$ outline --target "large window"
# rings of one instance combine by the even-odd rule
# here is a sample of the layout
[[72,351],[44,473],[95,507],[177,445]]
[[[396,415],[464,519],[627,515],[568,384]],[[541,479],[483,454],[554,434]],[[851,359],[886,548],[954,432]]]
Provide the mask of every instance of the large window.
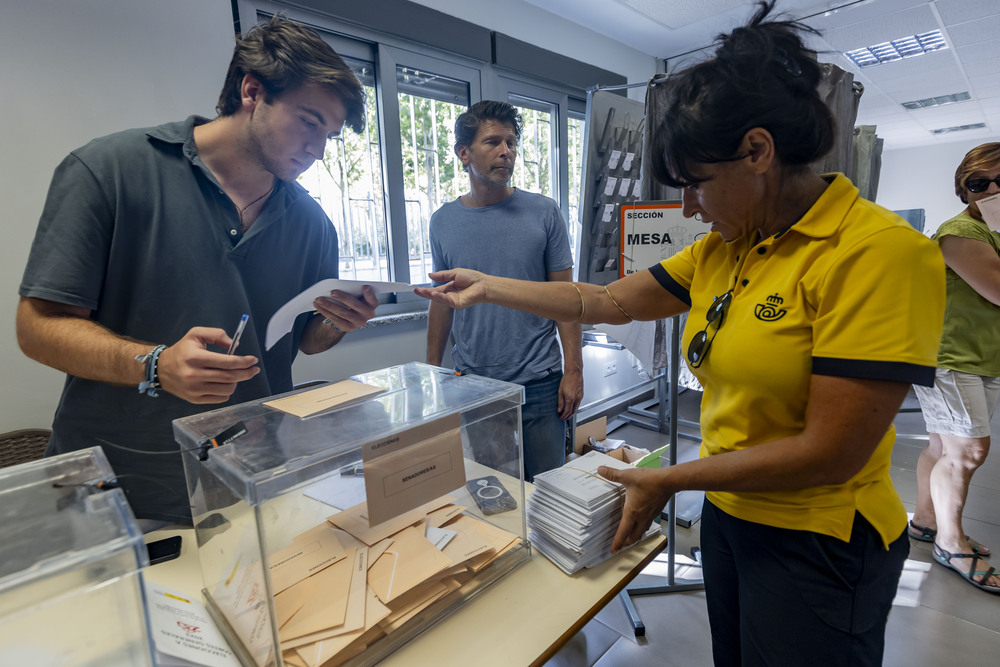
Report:
[[362,135],[345,128],[341,136],[328,142],[324,156],[299,177],[299,181],[321,205],[338,230],[341,279],[387,281],[391,280],[380,148],[373,65],[348,58],[349,63],[364,85],[366,92],[366,126]]
[[579,233],[581,224],[580,207],[580,200],[582,191],[583,165],[584,155],[583,151],[585,132],[585,124],[584,115],[571,111],[568,119],[567,126],[568,202],[567,200],[569,235],[575,265],[579,264],[576,260],[576,254],[579,241]]
[[[566,218],[571,249],[575,261],[578,239],[584,132],[584,113],[566,109],[566,130],[565,151],[560,144],[559,104],[512,93],[508,98],[521,112],[524,126],[519,151],[519,163],[515,171],[513,182],[516,187],[548,196],[559,202]],[[566,188],[561,188],[559,164],[564,164]],[[560,156],[565,156],[565,162],[561,163]]]
[[[561,89],[558,84],[530,80],[477,59],[443,52],[336,19],[335,11],[300,9],[283,0],[241,0],[239,12],[241,21],[265,20],[276,11],[314,26],[347,61],[367,89],[366,130],[359,135],[347,128],[342,137],[329,141],[324,155],[298,180],[321,205],[337,229],[340,246],[340,275],[345,279],[425,283],[432,268],[428,230],[430,216],[443,204],[468,191],[469,180],[453,150],[455,120],[470,104],[485,99],[508,100],[520,109],[525,123],[512,185],[548,196],[558,202],[568,223],[572,247],[576,251],[584,115],[569,102],[584,98],[584,91]],[[426,301],[407,294],[399,294],[399,309],[426,309]]]
[[509,101],[522,113],[523,129],[519,147],[518,164],[515,168],[513,179],[514,186],[527,191],[536,192],[558,200],[558,181],[556,172],[553,168],[553,154],[558,155],[558,131],[553,131],[558,119],[555,110],[555,105],[512,94]]
[[400,128],[410,280],[419,283],[432,269],[428,230],[430,216],[441,204],[454,199],[467,190],[468,182],[460,162],[452,149],[454,121],[470,105],[469,83],[404,66],[397,66],[396,78]]

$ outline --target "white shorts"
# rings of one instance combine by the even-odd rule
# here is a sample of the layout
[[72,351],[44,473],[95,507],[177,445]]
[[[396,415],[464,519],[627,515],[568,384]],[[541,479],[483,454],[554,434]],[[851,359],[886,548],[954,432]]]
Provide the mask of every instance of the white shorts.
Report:
[[920,404],[928,433],[933,433],[971,438],[984,438],[990,436],[990,424],[1000,391],[1000,378],[979,376],[949,369],[937,368],[934,387],[914,386],[914,390]]

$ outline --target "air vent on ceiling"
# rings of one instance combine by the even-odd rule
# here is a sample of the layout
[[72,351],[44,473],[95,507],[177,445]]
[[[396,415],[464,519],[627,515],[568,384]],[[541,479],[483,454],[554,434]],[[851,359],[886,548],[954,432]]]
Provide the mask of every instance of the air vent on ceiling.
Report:
[[971,100],[971,95],[967,91],[953,94],[927,98],[913,101],[903,102],[902,105],[905,109],[910,110],[922,109]]
[[934,134],[943,134],[962,131],[985,128],[986,127],[985,123],[978,123],[974,124],[970,124],[937,129],[930,131]]
[[947,43],[939,30],[929,32],[902,38],[859,49],[845,52],[845,56],[861,68],[877,65],[926,54],[930,52],[948,48]]

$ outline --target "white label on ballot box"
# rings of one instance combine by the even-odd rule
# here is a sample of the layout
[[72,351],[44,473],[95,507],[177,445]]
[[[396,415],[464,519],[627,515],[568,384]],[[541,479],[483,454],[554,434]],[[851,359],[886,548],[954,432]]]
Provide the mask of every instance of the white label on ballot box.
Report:
[[367,505],[371,525],[377,525],[465,485],[466,480],[460,429],[454,429],[390,454],[366,461],[364,465],[364,471]]
[[428,423],[413,427],[407,430],[373,442],[362,445],[362,460],[366,463],[371,460],[406,448],[414,444],[460,427],[460,414],[453,414]]

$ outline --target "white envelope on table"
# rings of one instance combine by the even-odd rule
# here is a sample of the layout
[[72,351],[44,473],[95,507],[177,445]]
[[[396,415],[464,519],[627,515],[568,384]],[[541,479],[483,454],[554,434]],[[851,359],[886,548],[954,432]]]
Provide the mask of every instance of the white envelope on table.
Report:
[[302,313],[315,310],[313,303],[317,297],[329,297],[331,290],[339,290],[359,298],[362,294],[362,285],[370,285],[376,294],[399,292],[412,292],[415,286],[399,282],[388,282],[326,279],[316,283],[291,299],[273,314],[267,325],[265,341],[265,350],[271,349],[275,343],[292,330],[295,318]]

